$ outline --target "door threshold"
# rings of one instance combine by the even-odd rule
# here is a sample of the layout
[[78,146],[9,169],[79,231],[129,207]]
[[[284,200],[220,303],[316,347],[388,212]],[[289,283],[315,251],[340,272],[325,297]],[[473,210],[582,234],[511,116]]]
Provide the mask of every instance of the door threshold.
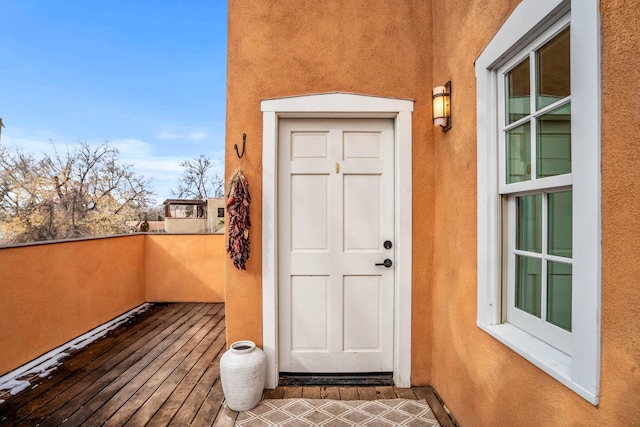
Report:
[[279,376],[279,386],[373,386],[394,386],[393,375],[391,372],[377,373],[292,373],[281,372]]

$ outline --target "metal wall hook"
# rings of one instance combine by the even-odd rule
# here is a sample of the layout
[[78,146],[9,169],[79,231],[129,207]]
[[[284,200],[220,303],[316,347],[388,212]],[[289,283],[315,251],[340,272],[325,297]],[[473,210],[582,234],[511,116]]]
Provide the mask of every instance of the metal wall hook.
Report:
[[246,138],[246,133],[243,133],[242,154],[241,152],[241,155],[238,149],[238,145],[236,144],[234,144],[234,148],[239,159],[243,157],[245,152]]

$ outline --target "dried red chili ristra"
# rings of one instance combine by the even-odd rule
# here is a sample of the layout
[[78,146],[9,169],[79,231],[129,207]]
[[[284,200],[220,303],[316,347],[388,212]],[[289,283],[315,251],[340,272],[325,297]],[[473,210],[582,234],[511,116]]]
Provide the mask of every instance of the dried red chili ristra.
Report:
[[246,270],[246,262],[248,261],[250,253],[250,246],[249,231],[251,224],[249,215],[251,200],[248,188],[248,182],[239,168],[231,179],[229,189],[227,205],[228,221],[228,235],[227,250],[232,260],[235,267],[242,270]]

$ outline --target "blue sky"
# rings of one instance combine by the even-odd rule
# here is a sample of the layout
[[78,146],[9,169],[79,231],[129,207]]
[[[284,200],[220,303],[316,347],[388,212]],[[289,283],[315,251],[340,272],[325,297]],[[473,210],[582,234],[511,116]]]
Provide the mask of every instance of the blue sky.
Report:
[[18,146],[35,154],[50,149],[51,142],[72,146],[80,141],[91,143],[109,141],[120,150],[120,159],[134,165],[138,173],[150,178],[159,203],[170,196],[170,189],[175,188],[182,170],[178,163],[204,154],[214,159],[222,176],[223,166],[225,108],[227,0],[0,0],[0,115],[5,125],[0,143],[7,146]]

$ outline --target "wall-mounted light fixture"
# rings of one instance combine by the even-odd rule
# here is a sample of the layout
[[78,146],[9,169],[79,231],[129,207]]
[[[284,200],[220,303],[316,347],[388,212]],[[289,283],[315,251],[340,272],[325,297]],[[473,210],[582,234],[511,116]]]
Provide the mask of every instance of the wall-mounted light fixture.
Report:
[[443,86],[438,86],[433,89],[433,96],[432,103],[433,105],[432,112],[433,125],[442,127],[443,132],[448,131],[451,127],[451,81],[449,81]]

